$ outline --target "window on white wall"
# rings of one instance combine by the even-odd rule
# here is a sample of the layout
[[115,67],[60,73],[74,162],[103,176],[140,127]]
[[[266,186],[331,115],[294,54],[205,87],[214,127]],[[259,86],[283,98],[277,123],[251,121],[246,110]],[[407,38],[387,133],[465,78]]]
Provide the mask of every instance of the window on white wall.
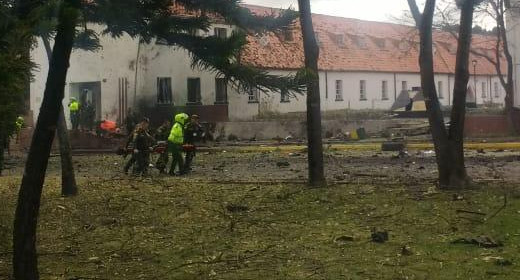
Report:
[[500,97],[500,91],[499,84],[500,83],[496,82],[495,81],[494,86],[495,97],[498,98]]
[[160,104],[171,104],[172,102],[172,91],[171,78],[169,77],[158,77],[157,80],[157,103]]
[[336,101],[343,101],[343,81],[341,80],[336,80],[335,83]]
[[248,91],[248,102],[251,103],[258,103],[259,101],[259,89],[257,88],[253,88]]
[[486,98],[487,96],[487,92],[486,88],[487,90],[486,82],[482,82],[481,85],[481,94],[482,98]]
[[226,39],[227,37],[227,30],[226,28],[222,28],[216,27],[218,28],[214,28],[214,33],[217,38]]
[[188,78],[187,82],[188,86],[188,104],[200,104],[201,102],[201,82],[200,78]]
[[286,90],[282,90],[281,93],[281,97],[280,102],[283,103],[289,103],[290,101],[290,96],[288,91]]
[[438,97],[439,99],[443,99],[444,97],[443,87],[443,83],[442,81],[438,81],[437,91],[438,93]]
[[227,79],[223,78],[216,78],[215,81],[216,96],[215,103],[218,104],[227,104],[228,101],[227,96]]
[[407,81],[402,81],[402,91],[408,91],[408,85]]
[[364,80],[360,80],[360,99],[361,101],[365,101],[367,100],[366,89],[366,81]]
[[382,81],[382,100],[387,100],[389,99],[388,94],[388,81]]

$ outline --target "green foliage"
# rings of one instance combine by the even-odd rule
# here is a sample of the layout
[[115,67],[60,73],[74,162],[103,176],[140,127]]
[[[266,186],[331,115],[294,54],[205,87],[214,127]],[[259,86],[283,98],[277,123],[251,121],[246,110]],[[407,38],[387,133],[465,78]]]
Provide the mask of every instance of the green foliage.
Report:
[[25,51],[30,48],[31,39],[30,38],[30,30],[23,25],[17,23],[16,19],[12,15],[12,7],[6,4],[3,1],[0,5],[0,41],[0,114],[0,137],[9,137],[15,130],[15,125],[17,117],[23,113],[24,97],[25,86],[29,78],[29,75],[32,65],[29,61],[29,53]]

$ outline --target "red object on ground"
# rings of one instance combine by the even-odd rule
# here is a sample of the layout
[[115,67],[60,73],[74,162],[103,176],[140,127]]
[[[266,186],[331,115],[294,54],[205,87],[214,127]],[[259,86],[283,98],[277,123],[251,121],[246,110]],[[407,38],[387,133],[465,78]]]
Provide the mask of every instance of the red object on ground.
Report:
[[115,132],[117,128],[117,126],[116,122],[107,120],[106,120],[102,122],[101,121],[100,128],[103,130],[111,132]]
[[188,152],[189,151],[193,151],[195,150],[195,146],[193,145],[187,144],[185,144],[182,146],[184,151]]

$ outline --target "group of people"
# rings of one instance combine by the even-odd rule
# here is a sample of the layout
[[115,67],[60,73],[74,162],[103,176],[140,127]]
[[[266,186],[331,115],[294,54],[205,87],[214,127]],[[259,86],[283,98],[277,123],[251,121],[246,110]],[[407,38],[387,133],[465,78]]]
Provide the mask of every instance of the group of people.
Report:
[[94,128],[96,111],[93,105],[89,100],[83,107],[76,98],[72,97],[68,106],[69,107],[70,119],[72,126],[73,130],[78,130],[81,126],[81,129],[85,130],[90,131]]
[[[204,137],[204,132],[199,120],[199,116],[193,114],[191,117],[184,113],[175,115],[173,127],[170,120],[165,120],[161,126],[155,132],[153,136],[149,129],[150,122],[148,118],[144,118],[138,123],[130,134],[126,146],[126,150],[131,156],[124,168],[125,175],[133,168],[133,175],[147,175],[151,154],[155,151],[160,154],[155,166],[162,174],[166,174],[170,153],[172,158],[170,167],[168,174],[174,176],[181,176],[190,172],[192,168],[192,163],[196,153],[195,143]],[[185,152],[185,158],[182,156]]]

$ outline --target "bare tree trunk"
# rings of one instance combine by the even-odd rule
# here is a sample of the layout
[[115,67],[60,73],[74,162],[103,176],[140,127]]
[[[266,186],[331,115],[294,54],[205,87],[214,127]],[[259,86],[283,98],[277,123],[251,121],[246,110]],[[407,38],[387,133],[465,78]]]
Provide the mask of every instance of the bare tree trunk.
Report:
[[36,248],[36,231],[42,191],[49,157],[58,119],[64,93],[64,89],[71,51],[74,39],[80,4],[80,0],[63,0],[59,14],[57,32],[52,58],[50,63],[44,96],[28,156],[20,189],[14,223],[13,241],[14,251],[13,257],[14,277],[18,280],[30,280],[39,279]]
[[[73,165],[71,147],[69,139],[68,131],[65,118],[64,109],[62,105],[60,108],[60,115],[58,120],[57,129],[57,133],[59,145],[61,160],[62,184],[62,190],[61,192],[63,196],[72,196],[76,195],[78,191],[76,182],[75,178],[75,174]],[[52,51],[48,37],[42,35],[42,40],[46,51],[49,62],[52,56]]]
[[448,182],[450,186],[467,186],[470,182],[465,168],[464,153],[464,128],[466,112],[466,105],[467,87],[469,80],[469,56],[471,48],[472,36],[472,30],[474,10],[477,1],[473,0],[467,0],[462,2],[461,7],[460,27],[459,31],[455,75],[455,82],[453,96],[453,105],[451,113],[451,120],[449,132],[449,140],[453,155],[453,158],[450,177]]
[[446,128],[435,86],[433,54],[433,19],[436,0],[426,0],[423,14],[420,12],[415,0],[408,0],[409,5],[413,16],[419,29],[421,41],[420,46],[420,56],[419,60],[421,75],[421,85],[424,96],[436,154],[436,158],[439,175],[439,186],[443,188],[459,188],[468,185],[470,181],[467,175],[464,161],[463,138],[465,115],[465,105],[469,73],[468,68],[474,5],[474,0],[465,0],[462,8],[461,23],[456,66],[454,97],[451,120],[449,132]]
[[5,136],[0,133],[0,176],[2,176],[2,172],[4,167],[4,148],[5,144],[4,142]]
[[317,44],[313,27],[310,4],[310,0],[299,0],[300,21],[301,25],[304,44],[305,60],[305,65],[308,79],[307,82],[307,124],[308,146],[309,184],[312,186],[322,186],[326,184],[324,173],[323,158],[322,130],[321,117],[319,79],[318,61],[319,55],[319,48]]

